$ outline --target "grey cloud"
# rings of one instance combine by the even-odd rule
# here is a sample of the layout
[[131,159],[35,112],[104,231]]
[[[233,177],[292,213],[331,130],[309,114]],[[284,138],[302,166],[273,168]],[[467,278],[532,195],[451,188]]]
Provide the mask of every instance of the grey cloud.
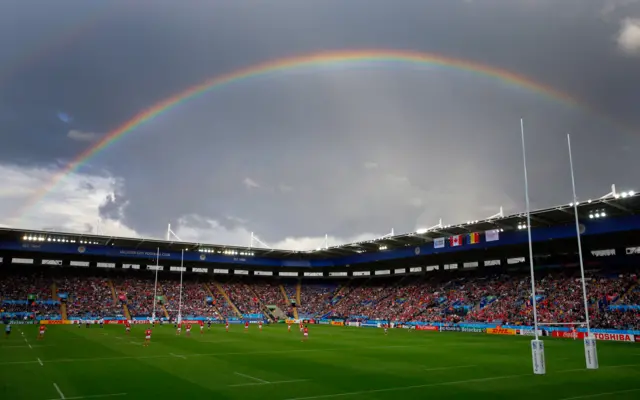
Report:
[[625,53],[629,55],[640,55],[640,18],[635,19],[627,18],[622,21],[621,24],[620,30],[617,37],[617,43],[620,49]]
[[[511,2],[478,0],[462,8],[460,2],[425,2],[369,0],[321,2],[271,2],[266,4],[244,1],[198,7],[191,1],[158,3],[151,14],[142,4],[130,4],[125,14],[120,9],[56,51],[13,71],[0,90],[0,161],[35,165],[73,159],[89,145],[66,137],[69,128],[54,115],[60,109],[74,116],[73,125],[108,133],[156,103],[210,78],[261,62],[323,50],[383,48],[430,52],[500,67],[569,93],[585,106],[574,107],[498,79],[445,66],[404,63],[393,60],[317,67],[256,76],[204,93],[143,123],[88,161],[84,168],[105,169],[122,179],[121,187],[105,199],[99,210],[103,218],[120,222],[142,235],[163,236],[167,223],[185,226],[181,236],[247,242],[247,232],[256,231],[267,243],[278,243],[288,238],[325,236],[352,238],[367,232],[410,231],[417,227],[479,219],[495,213],[501,204],[507,212],[523,210],[523,192],[518,120],[525,117],[529,153],[531,196],[535,208],[569,201],[565,133],[573,132],[579,195],[603,195],[610,183],[633,187],[639,162],[630,149],[640,148],[639,136],[623,132],[616,124],[639,128],[637,57],[622,57],[613,50],[622,18],[633,18],[635,4],[617,3],[609,13],[612,22],[603,23],[600,12],[604,2]],[[59,27],[29,27],[26,10],[11,29],[0,5],[0,45],[16,56],[21,45],[36,43]],[[64,1],[51,12],[52,18],[74,10]]]
[[100,135],[97,133],[84,131],[73,129],[67,133],[67,137],[70,139],[83,142],[92,142],[96,140]]

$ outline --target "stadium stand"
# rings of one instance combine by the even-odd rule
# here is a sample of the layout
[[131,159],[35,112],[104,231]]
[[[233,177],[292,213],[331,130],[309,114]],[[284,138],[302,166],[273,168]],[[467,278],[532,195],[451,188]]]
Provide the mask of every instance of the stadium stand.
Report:
[[[299,312],[304,319],[335,317],[353,320],[388,320],[402,322],[482,322],[515,325],[531,325],[533,321],[529,276],[523,272],[487,275],[477,272],[409,276],[402,278],[357,279],[341,282],[306,280],[302,282]],[[35,319],[60,319],[60,302],[54,298],[52,287],[65,294],[68,318],[123,318],[123,303],[127,304],[132,318],[149,318],[153,309],[154,278],[152,274],[107,274],[88,270],[80,274],[76,270],[61,268],[53,275],[39,270],[18,274],[11,270],[4,271],[0,277],[0,298],[3,317]],[[199,281],[187,274],[183,285],[182,318],[200,318],[220,320],[239,317],[217,288],[221,288],[245,318],[271,318],[266,306],[276,306],[291,316],[277,280],[236,279],[222,283]],[[635,269],[617,272],[600,269],[587,272],[588,302],[593,328],[640,329],[640,290]],[[567,323],[584,321],[583,299],[578,269],[541,270],[536,277],[539,322]],[[165,275],[159,280],[158,293],[159,299],[157,315],[161,316],[161,303],[165,306],[171,318],[177,318],[179,299],[179,282],[175,275]],[[114,283],[115,291],[125,302],[114,300],[109,281]],[[286,284],[286,288],[293,288],[295,293],[295,284]]]

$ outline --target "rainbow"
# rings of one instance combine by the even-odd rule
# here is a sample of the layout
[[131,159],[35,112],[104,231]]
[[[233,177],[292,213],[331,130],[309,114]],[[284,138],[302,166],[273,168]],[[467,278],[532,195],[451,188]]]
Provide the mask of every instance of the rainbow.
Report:
[[348,50],[321,52],[274,60],[258,64],[213,77],[161,101],[141,112],[106,135],[98,142],[78,155],[27,201],[17,214],[19,219],[23,217],[49,193],[55,190],[56,186],[67,176],[75,172],[89,160],[132,132],[137,128],[174,108],[209,91],[249,79],[276,73],[284,73],[289,71],[313,67],[347,67],[362,63],[399,63],[420,66],[438,66],[455,70],[470,72],[479,76],[491,78],[501,83],[521,88],[573,107],[583,106],[577,99],[568,94],[519,74],[492,66],[432,53],[397,50],[377,50]]

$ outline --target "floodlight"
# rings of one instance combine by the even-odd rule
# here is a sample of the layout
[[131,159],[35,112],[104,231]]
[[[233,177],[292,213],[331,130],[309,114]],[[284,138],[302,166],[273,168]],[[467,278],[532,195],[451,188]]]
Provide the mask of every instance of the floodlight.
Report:
[[418,229],[415,233],[419,234],[423,234],[427,232],[429,230],[425,228],[420,228],[422,229]]

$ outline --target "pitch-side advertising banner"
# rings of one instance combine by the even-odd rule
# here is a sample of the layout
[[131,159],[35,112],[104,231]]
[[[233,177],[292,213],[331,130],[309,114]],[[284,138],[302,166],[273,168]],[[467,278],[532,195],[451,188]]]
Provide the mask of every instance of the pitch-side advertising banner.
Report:
[[504,328],[499,327],[495,328],[490,328],[486,330],[487,335],[488,334],[499,335],[516,335],[516,330],[514,329],[508,329]]
[[344,322],[342,321],[333,321],[332,320],[331,325],[336,326],[344,326]]
[[[30,320],[25,321],[23,320],[10,320],[9,323],[11,325],[27,325],[34,324],[34,321]],[[0,323],[3,323],[4,325],[4,322],[0,320]]]
[[416,326],[416,330],[427,331],[438,331],[438,327],[436,326]]
[[52,325],[62,325],[71,324],[71,321],[67,320],[41,320],[40,322],[41,324]]
[[[518,335],[529,336],[535,336],[535,330],[533,329],[517,329],[517,333]],[[538,329],[538,336],[543,336],[544,334],[544,332],[542,330]]]
[[[621,334],[607,333],[592,333],[596,340],[608,341],[631,342],[635,342],[635,336],[630,334],[620,333]],[[554,331],[552,333],[552,337],[566,338],[579,339],[583,339],[586,337],[586,333],[582,332],[572,332]]]

